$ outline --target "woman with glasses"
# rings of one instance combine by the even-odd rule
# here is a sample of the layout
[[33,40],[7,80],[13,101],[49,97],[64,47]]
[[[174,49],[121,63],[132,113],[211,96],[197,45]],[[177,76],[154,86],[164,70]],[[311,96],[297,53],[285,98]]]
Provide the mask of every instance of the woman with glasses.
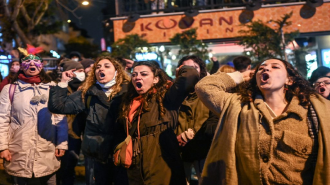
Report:
[[330,100],[330,68],[329,68],[322,66],[313,71],[313,72],[311,76],[310,81],[316,91],[324,97]]

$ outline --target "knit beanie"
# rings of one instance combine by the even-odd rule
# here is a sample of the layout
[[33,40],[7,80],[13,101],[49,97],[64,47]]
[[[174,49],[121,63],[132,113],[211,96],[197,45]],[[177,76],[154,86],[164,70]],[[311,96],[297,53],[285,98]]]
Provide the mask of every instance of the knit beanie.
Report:
[[80,69],[84,69],[83,65],[81,63],[70,60],[66,60],[68,59],[64,60],[63,61],[60,65],[62,67],[62,71],[67,71],[72,69],[76,69],[76,70]]
[[94,64],[96,62],[94,60],[90,59],[84,59],[79,63],[81,63],[84,69],[85,69],[91,66],[91,64]]

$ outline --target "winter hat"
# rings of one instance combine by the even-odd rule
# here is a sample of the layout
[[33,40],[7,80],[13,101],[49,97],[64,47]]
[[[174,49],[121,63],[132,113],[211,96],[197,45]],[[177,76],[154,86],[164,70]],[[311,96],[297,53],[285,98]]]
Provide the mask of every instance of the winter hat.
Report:
[[65,59],[65,61],[64,59],[60,65],[62,67],[62,71],[67,71],[72,69],[76,69],[76,70],[80,69],[84,69],[83,65],[81,63],[77,62],[67,59]]
[[94,60],[90,59],[84,59],[79,63],[81,63],[84,69],[85,69],[91,66],[91,64],[94,64],[96,62]]
[[76,51],[72,51],[69,55],[69,57],[70,59],[75,56],[79,58],[80,61],[81,59],[81,54],[80,53]]

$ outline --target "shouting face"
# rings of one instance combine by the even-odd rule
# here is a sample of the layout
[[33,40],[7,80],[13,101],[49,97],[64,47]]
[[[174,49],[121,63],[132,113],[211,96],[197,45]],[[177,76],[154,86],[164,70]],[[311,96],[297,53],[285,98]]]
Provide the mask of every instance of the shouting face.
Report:
[[103,59],[99,61],[96,66],[95,75],[96,78],[99,83],[104,84],[109,82],[114,78],[116,70],[113,64],[107,59]]
[[272,92],[280,90],[284,90],[285,85],[290,85],[293,83],[289,80],[286,68],[286,67],[282,61],[275,59],[271,59],[263,62],[258,69],[257,73],[256,74],[256,78],[257,84],[260,90],[263,94],[267,92]]
[[137,66],[133,69],[132,78],[132,83],[136,90],[138,94],[143,94],[147,92],[151,87],[158,83],[159,79],[159,78],[154,76],[154,74],[149,67],[144,65],[139,65],[141,66]]

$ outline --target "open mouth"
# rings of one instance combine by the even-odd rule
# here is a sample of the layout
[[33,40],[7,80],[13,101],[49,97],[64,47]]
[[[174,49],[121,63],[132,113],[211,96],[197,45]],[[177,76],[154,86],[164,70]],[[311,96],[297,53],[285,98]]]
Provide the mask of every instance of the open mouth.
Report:
[[269,74],[265,73],[263,73],[262,76],[262,80],[260,81],[264,82],[268,82],[267,81],[269,78]]
[[321,93],[325,92],[326,89],[323,87],[322,86],[319,90],[319,93]]
[[142,83],[138,82],[136,82],[136,87],[141,88],[142,87]]
[[101,74],[99,74],[101,78],[104,78],[105,76],[105,74],[101,72],[99,73]]
[[35,67],[30,67],[29,70],[33,72],[37,70],[36,69]]

